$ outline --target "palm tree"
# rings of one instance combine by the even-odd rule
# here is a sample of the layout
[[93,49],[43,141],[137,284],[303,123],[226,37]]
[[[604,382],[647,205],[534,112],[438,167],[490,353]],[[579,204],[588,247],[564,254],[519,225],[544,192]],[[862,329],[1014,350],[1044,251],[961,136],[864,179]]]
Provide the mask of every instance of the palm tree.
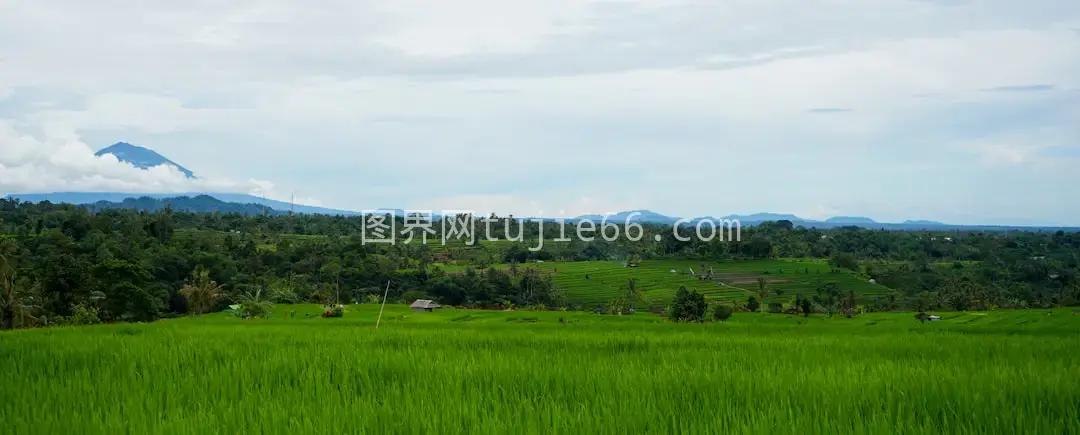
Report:
[[39,288],[36,284],[28,286],[25,281],[17,281],[14,257],[15,246],[8,240],[0,239],[0,329],[12,329],[28,325],[28,320],[37,320],[32,314],[35,309],[39,308],[37,295]]
[[193,273],[191,281],[180,290],[180,294],[187,300],[189,310],[192,315],[203,314],[210,312],[216,303],[222,296],[222,286],[218,284],[209,277],[209,271],[199,265]]
[[768,287],[768,281],[763,277],[759,277],[757,280],[757,288],[756,293],[761,303],[762,309],[763,314],[767,311],[763,308],[767,306],[765,299],[770,295],[771,291]]

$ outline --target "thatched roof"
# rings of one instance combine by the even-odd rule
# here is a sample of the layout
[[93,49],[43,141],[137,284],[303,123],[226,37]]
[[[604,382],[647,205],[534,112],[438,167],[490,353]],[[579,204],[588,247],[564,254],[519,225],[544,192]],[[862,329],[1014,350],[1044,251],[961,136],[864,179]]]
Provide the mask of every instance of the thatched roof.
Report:
[[419,299],[415,301],[409,306],[412,308],[441,308],[441,305],[431,300]]

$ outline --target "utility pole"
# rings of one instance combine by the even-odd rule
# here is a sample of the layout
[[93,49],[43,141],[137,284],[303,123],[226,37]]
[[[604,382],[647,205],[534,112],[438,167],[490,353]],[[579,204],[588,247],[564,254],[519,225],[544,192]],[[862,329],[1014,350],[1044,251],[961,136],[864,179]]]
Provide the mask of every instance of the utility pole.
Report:
[[379,326],[381,322],[381,318],[385,307],[386,299],[388,295],[388,291],[390,284],[390,283],[389,279],[386,288],[384,292],[384,296],[377,321],[376,328],[376,330]]

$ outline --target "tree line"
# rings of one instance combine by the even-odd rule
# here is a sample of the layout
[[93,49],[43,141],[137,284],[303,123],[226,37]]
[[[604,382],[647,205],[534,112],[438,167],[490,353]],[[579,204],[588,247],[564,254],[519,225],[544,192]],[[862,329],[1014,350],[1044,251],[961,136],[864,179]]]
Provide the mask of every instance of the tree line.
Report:
[[[642,224],[643,238],[635,243],[626,239],[548,243],[543,251],[529,251],[529,237],[539,236],[535,224],[517,228],[513,217],[496,217],[495,232],[524,233],[525,242],[450,246],[412,244],[381,245],[362,242],[362,217],[181,212],[168,208],[155,212],[120,209],[93,209],[65,204],[27,203],[0,199],[0,326],[6,328],[53,323],[85,323],[97,321],[145,321],[193,312],[192,290],[210,286],[216,289],[208,310],[243,301],[312,302],[328,303],[373,300],[390,284],[390,298],[401,302],[424,295],[447,305],[564,307],[571,303],[552,279],[527,266],[530,261],[693,259],[712,261],[775,258],[821,258],[895,290],[874,303],[877,309],[1040,307],[1077,304],[1080,235],[1068,232],[890,231],[844,228],[826,230],[798,227],[784,220],[743,228],[741,241],[677,240],[670,226]],[[446,273],[439,263],[455,263],[465,267],[462,273]],[[545,223],[544,236],[553,238],[560,234],[555,223]],[[487,267],[497,262],[513,265],[505,271]],[[632,304],[632,294],[617,304]]]

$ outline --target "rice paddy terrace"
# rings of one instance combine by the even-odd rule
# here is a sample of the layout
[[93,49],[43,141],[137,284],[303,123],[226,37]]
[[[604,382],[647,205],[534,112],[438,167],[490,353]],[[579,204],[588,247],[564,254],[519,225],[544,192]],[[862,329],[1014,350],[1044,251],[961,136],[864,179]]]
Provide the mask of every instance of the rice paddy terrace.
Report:
[[[710,261],[688,260],[646,260],[632,268],[623,261],[532,262],[516,265],[521,270],[532,268],[551,277],[558,286],[565,289],[570,303],[580,306],[587,306],[608,303],[624,293],[629,279],[636,279],[638,287],[643,291],[646,299],[640,306],[666,305],[680,286],[703,293],[709,301],[745,300],[757,289],[759,277],[765,279],[771,295],[764,302],[789,302],[797,293],[810,297],[823,282],[834,282],[845,292],[854,290],[860,303],[865,303],[888,292],[889,288],[872,282],[866,277],[850,271],[836,271],[823,261],[789,259],[781,260]],[[482,260],[489,261],[501,259],[506,251],[514,242],[506,240],[490,241],[478,241],[472,245],[466,245],[463,240],[449,239],[444,245],[441,240],[432,240],[429,246],[435,252],[455,259],[452,264],[437,264],[444,270],[451,273],[459,273],[470,267],[474,268]],[[327,237],[289,234],[279,238],[296,243],[308,243],[325,241]],[[544,251],[557,255],[569,249],[569,243],[544,240]],[[202,232],[216,239],[224,237],[224,233]],[[507,264],[494,264],[489,267],[506,270],[511,266]],[[260,249],[274,249],[273,243],[262,243]],[[191,238],[196,231],[184,231],[182,237]]]
[[146,323],[0,331],[0,417],[6,434],[356,433],[581,434],[858,434],[903,433],[1055,434],[1080,433],[1080,366],[1075,363],[1080,345],[1080,316],[1063,309],[942,314],[942,321],[922,323],[903,313],[870,313],[855,318],[738,313],[725,323],[673,324],[653,314],[606,316],[580,312],[446,310],[420,314],[402,306],[388,306],[377,330],[378,305],[347,306],[343,319],[320,318],[318,305],[276,306],[268,319],[238,319],[223,313]]
[[[646,260],[632,268],[624,262],[609,261],[557,262],[530,263],[517,265],[520,271],[529,267],[550,275],[556,284],[565,290],[572,303],[585,305],[607,303],[624,293],[629,279],[636,279],[638,288],[644,291],[649,304],[666,304],[681,285],[701,293],[709,300],[744,300],[757,289],[759,277],[765,279],[772,295],[765,300],[787,302],[799,292],[808,297],[824,282],[836,282],[843,291],[854,290],[861,301],[869,301],[890,291],[887,287],[871,282],[863,276],[846,271],[835,272],[824,262],[784,260],[710,262],[683,260]],[[463,270],[464,266],[446,266],[447,271],[456,272]],[[509,265],[499,264],[491,267],[507,269]],[[711,277],[704,276],[710,268],[712,272]]]

